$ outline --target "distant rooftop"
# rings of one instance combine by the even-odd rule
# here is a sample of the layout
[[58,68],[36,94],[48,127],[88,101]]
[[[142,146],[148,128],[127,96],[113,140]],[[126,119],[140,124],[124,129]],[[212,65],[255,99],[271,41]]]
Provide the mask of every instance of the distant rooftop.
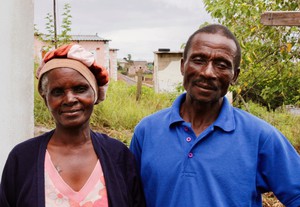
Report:
[[109,41],[111,40],[105,39],[103,38],[98,36],[97,33],[94,35],[71,35],[71,40],[76,41]]
[[163,54],[167,53],[174,54],[179,53],[177,54],[182,54],[183,53],[182,49],[181,51],[172,51],[168,48],[159,48],[158,51],[154,51],[155,54],[163,53]]

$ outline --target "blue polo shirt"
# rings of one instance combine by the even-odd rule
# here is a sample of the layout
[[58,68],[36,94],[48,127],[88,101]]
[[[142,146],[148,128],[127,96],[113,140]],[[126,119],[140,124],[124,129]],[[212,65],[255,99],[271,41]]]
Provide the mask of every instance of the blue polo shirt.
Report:
[[244,207],[250,207],[262,206],[261,193],[272,191],[276,194],[277,198],[288,207],[300,207],[300,156],[284,136],[272,126],[264,121],[242,110],[232,107],[225,97],[218,119],[197,137],[191,128],[191,124],[184,121],[179,114],[180,105],[184,100],[186,94],[182,94],[176,99],[171,107],[144,118],[136,127],[130,146],[131,151],[135,154],[140,171],[148,207]]

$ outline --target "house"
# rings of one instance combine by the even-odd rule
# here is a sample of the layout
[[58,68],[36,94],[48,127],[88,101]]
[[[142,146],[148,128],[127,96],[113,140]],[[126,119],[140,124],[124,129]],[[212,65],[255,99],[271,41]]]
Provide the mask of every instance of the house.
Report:
[[154,65],[153,76],[154,88],[155,92],[172,92],[176,91],[176,86],[178,86],[183,80],[180,69],[180,63],[182,56],[182,51],[174,52],[172,52],[168,49],[158,49],[160,50],[154,52]]
[[128,61],[127,60],[123,58],[124,59],[118,59],[118,65],[121,67],[119,68],[125,69],[125,68],[128,63]]
[[[98,36],[98,34],[94,34],[96,35],[71,35],[71,42],[79,44],[86,49],[92,52],[94,55],[97,62],[98,63],[103,66],[108,70],[110,78],[113,80],[117,80],[117,53],[118,49],[113,49],[109,48],[109,42],[112,40],[105,39]],[[36,36],[34,38],[34,54],[35,60],[36,62],[40,62],[44,54],[45,54],[44,49],[47,45],[46,43],[42,41]]]
[[130,65],[129,63],[128,74],[130,76],[135,75],[138,70],[142,70],[144,72],[148,70],[147,64],[148,65],[147,61],[131,61]]

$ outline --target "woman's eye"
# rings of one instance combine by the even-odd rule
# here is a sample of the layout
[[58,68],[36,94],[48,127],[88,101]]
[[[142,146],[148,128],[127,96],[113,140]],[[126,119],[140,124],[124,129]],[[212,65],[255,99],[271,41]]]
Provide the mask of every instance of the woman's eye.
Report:
[[88,90],[86,89],[89,87],[83,86],[78,86],[74,88],[74,91],[77,93],[82,93]]
[[55,90],[54,88],[51,92],[52,95],[55,96],[59,96],[63,94],[65,92],[61,89],[57,88]]

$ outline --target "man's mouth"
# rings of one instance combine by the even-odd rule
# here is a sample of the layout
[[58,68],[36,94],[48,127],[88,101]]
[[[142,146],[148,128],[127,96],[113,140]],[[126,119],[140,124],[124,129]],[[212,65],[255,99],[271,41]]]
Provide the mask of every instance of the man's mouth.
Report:
[[194,84],[198,87],[199,87],[206,90],[217,90],[217,87],[213,86],[212,85],[201,82],[195,82]]

